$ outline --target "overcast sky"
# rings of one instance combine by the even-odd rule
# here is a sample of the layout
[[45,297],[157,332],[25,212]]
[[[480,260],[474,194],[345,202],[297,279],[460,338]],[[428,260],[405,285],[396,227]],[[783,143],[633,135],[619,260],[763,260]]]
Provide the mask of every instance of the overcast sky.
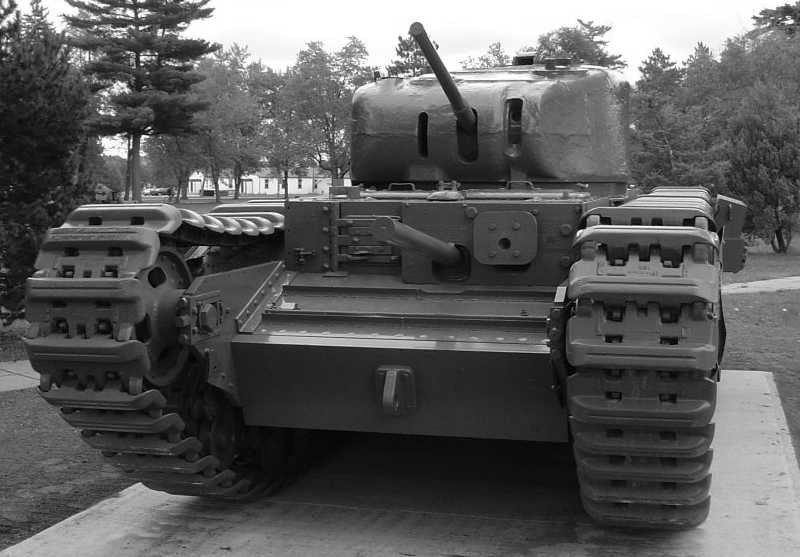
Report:
[[[491,43],[499,41],[512,54],[522,46],[534,44],[540,34],[565,25],[573,25],[577,18],[613,27],[607,36],[609,52],[622,54],[629,67],[625,75],[634,82],[638,75],[637,68],[653,48],[660,47],[676,61],[684,61],[698,41],[703,41],[717,54],[727,38],[751,29],[751,17],[763,9],[784,3],[790,0],[663,0],[659,2],[614,0],[495,1],[363,0],[211,0],[215,13],[210,19],[194,23],[186,36],[202,38],[228,46],[234,42],[248,46],[254,57],[275,68],[284,68],[293,63],[297,52],[309,41],[322,41],[329,50],[338,49],[351,34],[366,43],[372,65],[386,66],[393,57],[398,35],[405,35],[412,21],[421,21],[439,46],[439,51],[449,69],[458,70],[462,59],[482,54]],[[52,19],[61,23],[60,14],[74,12],[63,0],[44,0]],[[20,7],[27,9],[29,1],[17,0]]]

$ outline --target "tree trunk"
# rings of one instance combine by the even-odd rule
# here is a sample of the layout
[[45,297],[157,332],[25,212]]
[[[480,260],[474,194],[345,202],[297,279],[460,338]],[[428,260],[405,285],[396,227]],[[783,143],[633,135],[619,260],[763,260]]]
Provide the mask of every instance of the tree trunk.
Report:
[[288,169],[284,171],[283,182],[284,194],[284,198],[287,202],[289,198],[288,185]]
[[131,151],[130,155],[131,165],[131,193],[133,201],[138,203],[142,201],[141,185],[139,182],[140,177],[139,174],[140,158],[141,134],[132,134],[131,141]]
[[221,199],[219,189],[219,179],[220,175],[219,170],[216,166],[212,165],[211,169],[213,185],[214,185],[215,199],[217,203],[221,203]]
[[783,254],[787,253],[791,240],[792,233],[790,228],[782,225],[775,230],[771,239],[771,246],[774,252]]
[[238,162],[234,164],[234,199],[238,200],[240,196],[241,181],[242,173],[242,167]]
[[132,166],[131,143],[131,139],[129,135],[127,137],[127,154],[125,176],[125,183],[124,200],[127,201],[130,199],[131,192],[132,174]]
[[176,200],[186,200],[188,197],[188,186],[189,176],[190,176],[188,172],[183,171],[179,174]]
[[75,152],[73,160],[73,171],[71,180],[71,184],[73,187],[77,187],[85,170],[86,153],[88,149],[88,144],[89,138],[87,134],[83,133],[78,146]]
[[330,171],[331,176],[334,180],[340,178],[339,173],[339,157],[334,153],[337,153],[335,143],[332,141],[328,141],[328,147]]

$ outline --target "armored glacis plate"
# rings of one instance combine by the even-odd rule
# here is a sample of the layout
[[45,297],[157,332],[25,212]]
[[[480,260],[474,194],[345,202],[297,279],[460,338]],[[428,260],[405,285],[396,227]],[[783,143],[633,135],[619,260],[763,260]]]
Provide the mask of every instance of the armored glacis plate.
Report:
[[537,220],[532,213],[525,211],[486,211],[478,214],[474,221],[473,234],[473,254],[476,260],[483,264],[494,265],[526,265],[533,261],[537,254],[538,243]]

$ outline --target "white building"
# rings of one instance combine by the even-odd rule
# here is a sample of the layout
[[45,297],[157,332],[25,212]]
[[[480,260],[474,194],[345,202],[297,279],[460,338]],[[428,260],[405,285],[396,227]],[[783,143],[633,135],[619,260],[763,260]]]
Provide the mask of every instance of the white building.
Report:
[[[282,178],[271,177],[263,172],[242,176],[240,195],[248,197],[257,197],[261,196],[281,198],[285,195],[282,186]],[[302,177],[292,176],[288,177],[288,192],[290,196],[319,195],[327,196],[332,180],[327,174],[318,175],[319,169],[307,169],[307,176]],[[190,176],[187,193],[191,196],[213,195],[214,187],[211,178],[200,172],[195,172]],[[229,177],[220,177],[220,194],[225,195],[233,195],[234,187],[234,180]],[[350,185],[350,179],[344,179],[344,185]]]

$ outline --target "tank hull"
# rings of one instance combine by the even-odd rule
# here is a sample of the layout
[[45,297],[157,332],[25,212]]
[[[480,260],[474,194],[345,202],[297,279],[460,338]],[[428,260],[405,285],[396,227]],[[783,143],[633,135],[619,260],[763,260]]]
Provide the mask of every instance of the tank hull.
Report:
[[[246,424],[262,426],[567,442],[567,417],[552,389],[554,378],[549,364],[550,354],[545,341],[545,320],[554,289],[526,288],[495,292],[461,287],[420,288],[409,285],[392,276],[327,277],[300,274],[284,288],[284,308],[267,311],[253,333],[236,335],[232,340],[232,353]],[[384,404],[387,370],[400,370],[395,388],[399,408]]]

